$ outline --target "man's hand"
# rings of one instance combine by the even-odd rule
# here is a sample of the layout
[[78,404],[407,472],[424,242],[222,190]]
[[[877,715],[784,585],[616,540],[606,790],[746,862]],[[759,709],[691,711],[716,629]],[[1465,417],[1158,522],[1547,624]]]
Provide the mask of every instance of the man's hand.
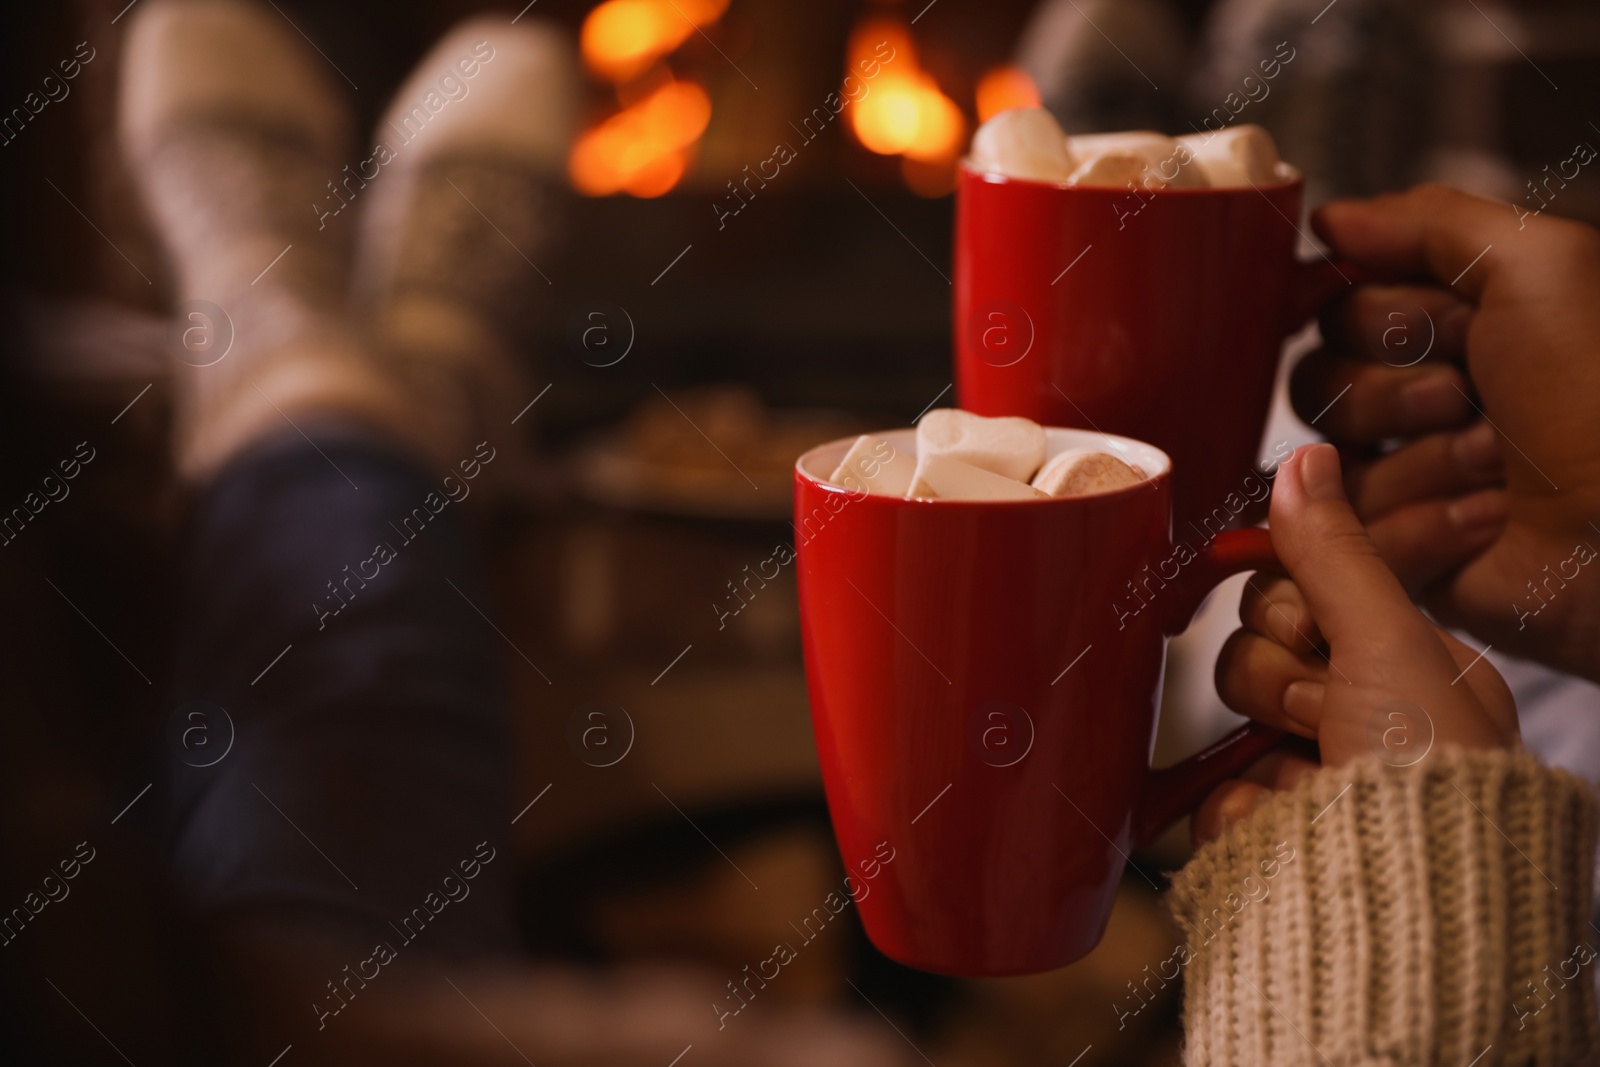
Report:
[[1315,227],[1339,255],[1396,284],[1361,287],[1322,320],[1326,345],[1296,367],[1291,389],[1297,411],[1354,458],[1347,481],[1351,501],[1384,559],[1442,622],[1467,629],[1484,642],[1592,679],[1600,679],[1600,341],[1600,234],[1587,226],[1553,217],[1520,216],[1512,206],[1429,185],[1403,194],[1327,205],[1314,218]]

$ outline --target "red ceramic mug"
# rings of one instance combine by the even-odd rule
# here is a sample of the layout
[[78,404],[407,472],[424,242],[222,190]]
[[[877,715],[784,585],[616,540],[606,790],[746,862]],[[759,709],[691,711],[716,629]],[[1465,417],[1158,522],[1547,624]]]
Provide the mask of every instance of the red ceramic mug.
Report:
[[1286,166],[1280,181],[1259,187],[1144,190],[1066,186],[983,173],[962,166],[957,193],[953,282],[956,396],[959,407],[987,416],[1024,416],[1046,425],[1092,428],[1148,441],[1172,455],[1179,475],[1175,513],[1181,530],[1222,508],[1229,492],[1254,466],[1263,433],[1282,341],[1328,299],[1357,280],[1351,268],[1294,259],[1303,180]]
[[[1167,455],[1145,443],[1078,430],[1048,429],[1049,454],[1079,446],[1118,453],[1151,475],[1140,485],[1095,496],[1010,502],[905,500],[827,483],[852,441],[832,441],[801,456],[795,472],[799,596],[810,703],[832,822],[848,869],[873,873],[856,897],[867,933],[886,955],[916,968],[957,975],[1011,975],[1047,971],[1082,957],[1098,942],[1129,856],[1284,736],[1252,724],[1172,769],[1149,768],[1167,638],[1185,628],[1203,596],[1230,573],[1276,565],[1267,534],[1259,529],[1224,532],[1197,550],[1171,541],[1172,471]],[[885,435],[896,450],[914,450],[913,430]]]

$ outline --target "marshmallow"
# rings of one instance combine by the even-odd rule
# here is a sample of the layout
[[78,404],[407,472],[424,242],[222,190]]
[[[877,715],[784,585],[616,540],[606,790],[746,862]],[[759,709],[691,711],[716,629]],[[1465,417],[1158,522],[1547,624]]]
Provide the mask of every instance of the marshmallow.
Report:
[[973,138],[969,159],[973,168],[1016,178],[1058,182],[1066,181],[1076,165],[1062,130],[1048,111],[1041,108],[1023,108],[1003,111],[993,116],[978,129]]
[[1033,480],[1032,487],[1052,497],[1072,497],[1112,491],[1137,484],[1147,478],[1142,470],[1106,453],[1078,450],[1062,452],[1046,463]]
[[1212,187],[1240,187],[1280,181],[1278,170],[1280,158],[1271,136],[1259,126],[1246,124],[1226,128],[1213,133],[1186,135],[1176,139],[1189,150]]
[[942,454],[1004,477],[1026,483],[1043,462],[1046,448],[1045,433],[1039,425],[1025,418],[1015,417],[986,418],[958,409],[936,409],[926,413],[918,423],[916,438],[919,463],[929,457]]
[[1199,188],[1208,185],[1205,173],[1191,163],[1191,151],[1172,139],[1147,130],[1118,133],[1077,135],[1069,139],[1069,149],[1081,162],[1067,181],[1075,185],[1124,187],[1130,182],[1149,188]]
[[863,487],[868,493],[904,497],[911,486],[916,469],[916,462],[913,456],[897,452],[887,440],[870,435],[861,435],[856,440],[830,478],[830,482],[853,490]]
[[914,477],[907,495],[907,499],[986,500],[993,501],[1043,499],[1045,494],[1022,482],[973,465],[946,454],[936,453],[922,456],[918,461]]

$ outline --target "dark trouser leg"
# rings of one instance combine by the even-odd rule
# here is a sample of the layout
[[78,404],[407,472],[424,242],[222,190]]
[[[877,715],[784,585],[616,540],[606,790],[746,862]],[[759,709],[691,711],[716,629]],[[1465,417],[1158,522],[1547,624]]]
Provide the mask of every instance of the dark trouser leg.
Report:
[[[475,953],[512,948],[509,832],[512,755],[500,638],[479,610],[491,612],[480,558],[463,510],[438,479],[403,454],[352,429],[306,427],[315,442],[291,432],[233,461],[198,503],[187,552],[177,669],[177,700],[211,701],[225,709],[237,735],[220,761],[226,727],[217,721],[172,757],[167,788],[175,875],[199,912],[220,922],[262,920],[325,927],[331,935],[432,953]],[[458,477],[448,487],[457,496],[474,484]]]

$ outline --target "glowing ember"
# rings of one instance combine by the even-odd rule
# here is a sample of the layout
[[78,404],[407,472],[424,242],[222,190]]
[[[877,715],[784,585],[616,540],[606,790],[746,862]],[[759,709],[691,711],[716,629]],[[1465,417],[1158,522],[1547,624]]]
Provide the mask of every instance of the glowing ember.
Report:
[[980,124],[1002,111],[1015,108],[1037,107],[1041,105],[1041,99],[1032,78],[1020,68],[1012,66],[1003,66],[991,70],[982,77],[977,86],[976,99],[978,118]]

